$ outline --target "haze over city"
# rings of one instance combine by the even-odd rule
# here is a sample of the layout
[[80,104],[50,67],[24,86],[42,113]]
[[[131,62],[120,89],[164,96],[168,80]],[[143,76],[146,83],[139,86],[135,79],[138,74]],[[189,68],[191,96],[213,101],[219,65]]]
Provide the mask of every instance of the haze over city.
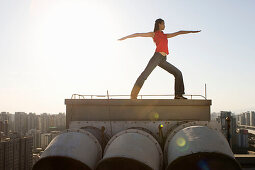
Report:
[[[255,59],[254,43],[255,39],[255,25],[253,21],[255,17],[255,1],[251,0],[242,1],[238,0],[229,1],[225,0],[205,1],[201,0],[195,1],[191,0],[179,1],[148,1],[144,0],[136,1],[125,0],[121,1],[113,0],[84,1],[80,0],[71,1],[67,0],[30,0],[20,1],[16,0],[8,1],[0,0],[0,76],[1,80],[0,87],[0,111],[15,112],[57,113],[65,111],[64,99],[70,98],[73,93],[84,94],[105,94],[108,89],[110,94],[124,94],[129,95],[135,81],[147,64],[155,50],[155,45],[151,38],[137,38],[124,41],[116,41],[122,37],[133,33],[153,31],[154,23],[157,18],[164,19],[166,27],[164,32],[169,33],[181,30],[203,30],[198,34],[184,35],[169,39],[169,55],[166,60],[181,70],[183,74],[186,94],[199,94],[204,95],[204,84],[207,83],[207,97],[212,100],[211,112],[217,112],[227,110],[238,113],[255,109],[254,101],[255,91],[254,69]],[[165,71],[157,67],[145,82],[140,94],[174,94],[174,78]]]

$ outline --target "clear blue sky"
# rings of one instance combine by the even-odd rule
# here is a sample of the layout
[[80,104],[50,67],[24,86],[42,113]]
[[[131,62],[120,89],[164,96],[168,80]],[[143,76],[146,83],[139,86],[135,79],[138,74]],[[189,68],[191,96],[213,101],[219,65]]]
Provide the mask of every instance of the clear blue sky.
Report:
[[[204,94],[204,84],[207,84],[207,97],[213,101],[212,112],[227,110],[237,113],[250,110],[255,110],[255,82],[254,78],[255,72],[255,10],[255,0],[216,0],[212,1],[196,0],[167,0],[163,1],[141,0],[60,0],[0,0],[0,111],[7,111],[11,112],[20,111],[41,113],[45,112],[52,113],[65,112],[64,99],[70,98],[73,93],[84,94],[106,94],[107,89],[112,94],[129,94],[135,81],[147,64],[154,52],[155,46],[151,38],[136,38],[123,41],[117,41],[118,38],[137,32],[149,32],[153,30],[154,22],[157,18],[163,18],[166,24],[165,33],[169,33],[181,30],[203,30],[198,34],[182,35],[168,40],[170,54],[167,60],[183,72],[186,94]],[[156,68],[145,82],[140,94],[174,94],[174,77],[160,68]]]

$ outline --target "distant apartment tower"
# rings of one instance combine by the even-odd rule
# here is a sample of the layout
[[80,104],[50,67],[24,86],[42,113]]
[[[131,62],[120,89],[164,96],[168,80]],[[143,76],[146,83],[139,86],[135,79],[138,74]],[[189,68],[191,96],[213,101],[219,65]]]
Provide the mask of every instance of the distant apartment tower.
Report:
[[222,133],[223,133],[225,137],[227,137],[228,127],[227,127],[228,125],[226,119],[228,116],[230,119],[230,130],[229,128],[230,134],[230,143],[231,147],[234,142],[236,133],[236,117],[235,119],[232,115],[232,112],[228,111],[221,111],[218,120],[219,121],[221,125]]
[[40,130],[32,129],[31,129],[28,131],[28,135],[33,137],[33,149],[40,148],[41,146],[41,131]]
[[250,119],[251,121],[250,116],[250,112],[249,111],[244,113],[245,115],[246,125],[249,126],[250,126]]
[[4,123],[1,119],[0,122],[0,132],[4,132]]
[[9,130],[8,120],[5,120],[4,123],[4,130],[3,128],[5,136],[8,136]]
[[225,135],[227,132],[227,126],[226,117],[229,117],[230,119],[230,124],[231,122],[230,127],[230,131],[231,135],[234,134],[235,134],[236,130],[236,117],[235,119],[232,115],[232,112],[228,111],[221,111],[220,116],[220,122],[222,126],[223,132]]
[[27,126],[27,114],[23,112],[15,112],[14,120],[15,124],[15,132],[17,132],[21,135],[23,135],[21,136],[25,135],[28,129]]
[[52,139],[52,134],[50,133],[45,133],[41,134],[41,147],[43,150],[48,146]]
[[49,119],[49,115],[45,113],[44,113],[40,115],[39,118],[39,131],[40,129],[42,133],[44,133],[48,132],[49,128],[49,123],[50,125]]
[[8,138],[0,142],[0,169],[3,170],[31,170],[32,166],[32,138],[30,137],[23,137],[21,138],[12,139]]
[[37,129],[37,122],[38,116],[34,113],[29,113],[27,116],[27,126],[28,130],[33,129]]
[[14,119],[13,114],[11,114],[8,112],[1,112],[0,115],[0,123],[2,121],[3,122],[7,121],[8,123],[8,132],[11,131],[15,130],[14,129]]
[[248,146],[249,148],[248,139],[248,130],[246,129],[239,129],[237,135],[235,137],[235,146],[236,147],[232,148],[235,153],[246,154],[247,152]]
[[58,130],[64,130],[65,128],[65,123],[66,119],[65,118],[65,114],[61,113],[58,114],[48,115],[49,117],[49,127],[53,128],[53,127],[57,129]]
[[3,120],[5,121],[0,120],[0,132],[1,132],[5,135],[3,136],[8,136],[9,130],[8,120]]
[[66,115],[63,113],[59,113],[57,116],[57,121],[56,119],[57,123],[58,130],[62,130],[66,129]]
[[245,113],[244,113],[240,115],[241,123],[241,125],[246,125]]
[[246,120],[245,113],[241,113],[243,114],[237,115],[237,124],[240,125],[246,125]]
[[3,141],[1,142],[0,143],[0,153],[2,153],[1,156],[2,159],[0,161],[1,161],[0,164],[1,165],[0,169],[2,170],[3,168],[3,170],[8,169],[13,169],[13,142],[9,141]]
[[250,116],[250,126],[255,126],[255,112],[253,111],[251,111]]

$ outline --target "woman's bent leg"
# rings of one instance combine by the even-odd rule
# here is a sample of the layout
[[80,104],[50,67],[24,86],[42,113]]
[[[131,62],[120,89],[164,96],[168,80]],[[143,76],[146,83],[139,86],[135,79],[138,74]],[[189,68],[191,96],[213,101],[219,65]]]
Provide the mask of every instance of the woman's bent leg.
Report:
[[131,92],[131,99],[136,99],[139,92],[145,81],[157,65],[161,62],[162,62],[163,57],[162,59],[162,57],[159,53],[155,53],[151,59],[150,60],[143,72],[141,74],[136,81]]
[[170,63],[169,64],[166,60],[162,62],[158,65],[162,68],[170,73],[174,75],[175,79],[175,95],[180,95],[184,94],[184,88],[183,77],[181,71],[177,68],[171,64]]

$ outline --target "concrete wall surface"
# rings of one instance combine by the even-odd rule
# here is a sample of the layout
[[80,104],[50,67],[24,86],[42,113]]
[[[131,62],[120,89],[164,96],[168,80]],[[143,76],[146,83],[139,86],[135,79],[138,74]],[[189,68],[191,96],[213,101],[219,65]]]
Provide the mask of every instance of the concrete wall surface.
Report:
[[66,124],[69,125],[70,121],[106,121],[110,120],[117,121],[127,121],[166,120],[189,120],[210,121],[210,112],[211,100],[179,100],[157,99],[141,99],[137,100],[123,99],[65,99],[66,109],[66,113],[67,115]]

